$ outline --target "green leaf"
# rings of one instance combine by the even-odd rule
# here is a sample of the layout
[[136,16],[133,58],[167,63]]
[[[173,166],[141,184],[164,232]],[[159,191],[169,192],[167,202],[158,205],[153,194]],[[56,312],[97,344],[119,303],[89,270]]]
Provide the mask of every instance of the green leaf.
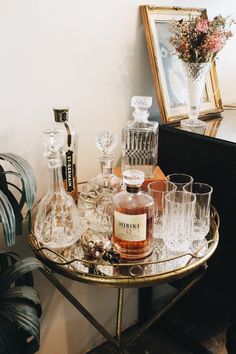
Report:
[[7,181],[4,169],[0,164],[0,183],[1,189],[6,189],[7,187]]
[[[39,348],[40,326],[39,319],[42,311],[38,294],[36,290],[31,287],[27,286],[12,287],[12,283],[16,285],[19,280],[25,281],[27,276],[31,275],[31,271],[43,265],[35,258],[31,257],[23,259],[13,252],[0,252],[0,263],[5,265],[1,268],[0,279],[0,354],[34,354]],[[7,264],[10,268],[4,271],[3,271],[7,266]]]
[[[13,264],[18,260],[22,258],[17,253],[10,251],[0,251],[0,266],[5,258],[9,264],[9,265]],[[6,267],[9,268],[9,267],[10,266]]]
[[[0,188],[2,191],[1,197],[0,216],[0,220],[3,224],[5,243],[6,241],[7,246],[12,246],[15,242],[15,234],[20,235],[22,232],[22,219],[23,221],[22,212],[23,207],[26,203],[27,208],[28,224],[29,230],[31,226],[31,219],[29,213],[32,208],[36,193],[36,180],[31,166],[27,161],[16,154],[8,153],[0,153],[0,159],[6,161],[12,165],[16,171],[4,171],[4,167],[0,166]],[[6,175],[8,174],[12,174],[20,178],[22,184],[21,189],[14,184],[7,180]],[[15,188],[21,193],[21,197],[19,201],[17,200],[10,189],[8,187],[10,186]],[[14,231],[12,230],[14,225]],[[7,197],[8,203],[6,200]],[[15,218],[15,221],[12,219]]]
[[14,322],[18,326],[26,331],[29,335],[34,337],[39,344],[40,338],[40,325],[38,316],[37,311],[34,306],[28,303],[26,305],[24,302],[14,301],[1,301],[0,308],[0,313],[4,316],[9,320]]
[[1,221],[3,225],[3,229],[5,241],[7,245],[8,246],[12,246],[15,242],[15,226],[16,228],[15,219],[15,215],[12,207],[11,204],[5,194],[0,190],[0,215]]
[[[10,186],[17,190],[21,195],[20,201],[19,202],[19,206],[20,210],[22,209],[26,201],[25,196],[25,195],[21,189],[21,188],[17,186],[17,185],[9,181],[7,181],[6,177],[9,175],[17,176],[15,177],[21,178],[20,174],[16,172],[12,171],[5,171],[3,170],[1,164],[0,167],[1,168],[3,172],[0,172],[0,177],[2,173],[3,174],[6,180],[6,183],[2,183],[1,179],[0,182],[0,188],[1,186],[3,190],[5,189],[9,189],[8,187]],[[4,192],[5,194],[5,191]]]
[[0,313],[0,342],[1,354],[23,354],[26,352],[27,348],[27,342],[24,334],[15,323],[9,320],[4,316]]
[[[7,270],[12,264],[16,263],[17,260],[21,259],[21,258],[17,253],[13,252],[1,252],[0,250],[0,273]],[[26,286],[24,285],[31,286],[31,288],[34,284],[33,280],[33,276],[31,272],[28,272],[23,275],[15,281],[15,285],[20,286]]]
[[[22,209],[25,202],[24,194],[22,192],[18,187],[11,183],[8,183],[7,186],[10,185],[17,189],[21,194],[22,195],[21,199],[19,203],[11,191],[11,190],[8,189],[8,187],[3,189],[2,187],[2,192],[4,193],[11,205],[14,213],[16,223],[16,227],[15,231],[16,235],[18,234],[22,234],[22,223],[23,217],[21,213],[21,209]],[[23,206],[21,203],[22,199],[24,199],[24,201]]]
[[38,292],[33,288],[28,286],[17,286],[19,287],[10,288],[0,294],[0,307],[1,305],[1,301],[4,300],[22,300],[31,302],[35,307],[37,309],[38,315],[40,318],[42,311]]
[[36,180],[32,168],[28,162],[17,154],[7,153],[4,153],[0,154],[0,159],[6,160],[7,161],[12,164],[19,174],[20,174],[22,182],[26,197],[26,202],[29,210],[33,209],[32,208],[35,197],[36,191]]
[[26,354],[33,354],[39,350],[39,344],[34,338],[28,345],[27,351],[23,353]]
[[0,251],[0,277],[2,273],[7,270],[7,269],[19,259],[20,259],[20,256],[17,254],[13,252]]
[[43,268],[42,264],[40,261],[33,257],[28,257],[24,259],[20,259],[1,275],[0,280],[0,293],[10,287],[10,285],[14,282],[19,278],[28,272],[30,272],[38,268]]

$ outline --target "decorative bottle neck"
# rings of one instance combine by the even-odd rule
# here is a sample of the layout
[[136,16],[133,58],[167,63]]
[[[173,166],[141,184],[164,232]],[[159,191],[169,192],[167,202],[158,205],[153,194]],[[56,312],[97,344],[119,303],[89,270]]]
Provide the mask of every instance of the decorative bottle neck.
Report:
[[133,112],[133,116],[135,121],[146,122],[148,121],[149,113],[148,111],[139,109],[137,109]]
[[105,175],[112,174],[112,167],[113,159],[111,158],[100,158],[100,170],[102,175]]
[[141,190],[141,186],[134,186],[126,185],[126,191],[130,193],[137,193]]
[[51,193],[65,193],[62,176],[62,168],[61,163],[55,166],[49,165],[49,188],[48,192]]

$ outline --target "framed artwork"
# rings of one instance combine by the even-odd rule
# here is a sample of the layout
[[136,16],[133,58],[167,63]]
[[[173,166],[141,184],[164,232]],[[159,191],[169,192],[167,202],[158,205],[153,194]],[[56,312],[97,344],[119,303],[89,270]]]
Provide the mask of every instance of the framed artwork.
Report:
[[[143,23],[149,57],[153,76],[155,89],[161,117],[163,123],[177,123],[183,118],[187,118],[187,92],[185,79],[182,64],[174,53],[174,49],[169,42],[170,30],[169,32],[171,19],[178,20],[192,16],[198,16],[203,9],[191,8],[161,7],[157,7],[148,5],[140,6]],[[209,118],[209,114],[220,113],[223,109],[217,77],[215,62],[213,62],[211,70],[208,76],[200,109],[200,118]]]

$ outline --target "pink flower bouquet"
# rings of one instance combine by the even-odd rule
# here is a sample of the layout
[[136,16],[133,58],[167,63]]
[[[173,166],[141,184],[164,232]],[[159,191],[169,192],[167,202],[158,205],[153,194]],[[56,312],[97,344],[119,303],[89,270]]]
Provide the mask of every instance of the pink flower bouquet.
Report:
[[203,11],[200,16],[192,17],[191,15],[188,20],[182,19],[178,21],[175,20],[171,23],[170,30],[171,35],[169,40],[175,49],[177,56],[185,62],[198,63],[210,62],[214,59],[219,51],[223,48],[227,41],[232,35],[230,28],[235,21],[229,17],[224,18],[222,15],[215,16],[211,22],[208,18],[205,11]]

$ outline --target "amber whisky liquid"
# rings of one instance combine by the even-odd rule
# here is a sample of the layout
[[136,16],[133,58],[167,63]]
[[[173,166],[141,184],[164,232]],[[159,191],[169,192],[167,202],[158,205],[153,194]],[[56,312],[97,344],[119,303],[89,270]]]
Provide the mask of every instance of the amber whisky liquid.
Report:
[[117,208],[114,213],[113,230],[113,236],[112,240],[116,245],[119,251],[121,258],[125,259],[136,260],[143,258],[149,255],[152,251],[153,229],[153,209],[149,206],[144,207],[139,207],[130,209],[121,207]]

